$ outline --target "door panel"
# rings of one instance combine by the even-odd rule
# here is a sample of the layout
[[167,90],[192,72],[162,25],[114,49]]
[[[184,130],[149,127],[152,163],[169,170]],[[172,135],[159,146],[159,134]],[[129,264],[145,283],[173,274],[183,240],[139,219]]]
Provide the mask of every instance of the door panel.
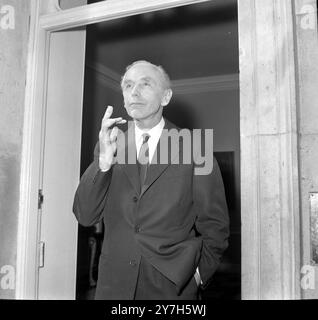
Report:
[[41,215],[41,240],[44,244],[44,266],[39,268],[38,299],[75,299],[76,275],[77,238],[77,223],[72,213],[72,201],[80,177],[80,154],[84,68],[86,32],[85,28],[78,29],[52,33],[50,54],[45,133],[45,139],[43,163],[43,176],[42,187],[44,198]]

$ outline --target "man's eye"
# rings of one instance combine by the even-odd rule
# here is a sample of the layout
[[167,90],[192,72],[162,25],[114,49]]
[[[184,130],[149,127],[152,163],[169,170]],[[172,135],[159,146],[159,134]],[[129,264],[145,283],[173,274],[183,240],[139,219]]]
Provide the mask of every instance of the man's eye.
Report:
[[127,89],[131,88],[131,84],[127,84],[123,87],[126,89]]
[[146,82],[142,85],[146,86],[150,86],[150,83],[148,82]]

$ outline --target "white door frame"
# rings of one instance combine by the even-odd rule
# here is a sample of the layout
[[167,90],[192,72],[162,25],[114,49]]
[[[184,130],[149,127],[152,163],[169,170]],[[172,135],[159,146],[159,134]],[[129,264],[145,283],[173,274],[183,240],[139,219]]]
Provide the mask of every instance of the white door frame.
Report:
[[[242,258],[242,290],[243,298],[299,298],[299,207],[296,104],[296,76],[295,69],[293,19],[293,5],[291,1],[280,1],[238,0],[240,51],[241,151]],[[49,61],[50,34],[56,31],[103,21],[212,0],[111,0],[67,10],[48,13],[43,7],[43,0],[31,0],[32,7],[25,110],[20,195],[20,213],[18,239],[16,297],[22,299],[32,299],[36,298],[39,220],[37,207],[38,190],[41,179],[40,175],[44,109],[46,103],[47,81],[47,73]],[[58,0],[49,0],[44,5],[53,4]]]

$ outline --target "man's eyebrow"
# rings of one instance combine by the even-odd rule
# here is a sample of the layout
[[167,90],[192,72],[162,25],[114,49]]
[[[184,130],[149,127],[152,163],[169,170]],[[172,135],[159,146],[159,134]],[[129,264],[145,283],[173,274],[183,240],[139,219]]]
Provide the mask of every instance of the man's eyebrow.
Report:
[[132,80],[126,79],[125,79],[121,82],[123,83],[132,82]]
[[123,86],[129,83],[132,83],[132,80],[127,79],[123,79],[122,83],[121,81],[121,86]]

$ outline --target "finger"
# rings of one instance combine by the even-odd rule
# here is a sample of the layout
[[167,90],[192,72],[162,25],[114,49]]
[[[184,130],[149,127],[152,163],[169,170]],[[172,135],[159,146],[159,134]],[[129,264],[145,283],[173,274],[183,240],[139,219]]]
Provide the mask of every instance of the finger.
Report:
[[115,142],[117,138],[118,132],[118,127],[115,126],[111,131],[110,136],[110,140],[111,142]]
[[102,129],[101,129],[99,133],[99,139],[101,143],[105,144],[109,144],[110,142],[110,137],[109,130],[106,130],[106,131]]
[[109,118],[110,118],[111,114],[112,116],[113,111],[113,107],[109,105],[109,107],[108,105],[104,114],[103,119],[104,120],[105,118],[105,120]]
[[122,117],[118,117],[120,118],[113,118],[107,119],[103,119],[101,127],[104,131],[109,129],[112,126],[117,123],[121,123],[119,122],[123,121]]

